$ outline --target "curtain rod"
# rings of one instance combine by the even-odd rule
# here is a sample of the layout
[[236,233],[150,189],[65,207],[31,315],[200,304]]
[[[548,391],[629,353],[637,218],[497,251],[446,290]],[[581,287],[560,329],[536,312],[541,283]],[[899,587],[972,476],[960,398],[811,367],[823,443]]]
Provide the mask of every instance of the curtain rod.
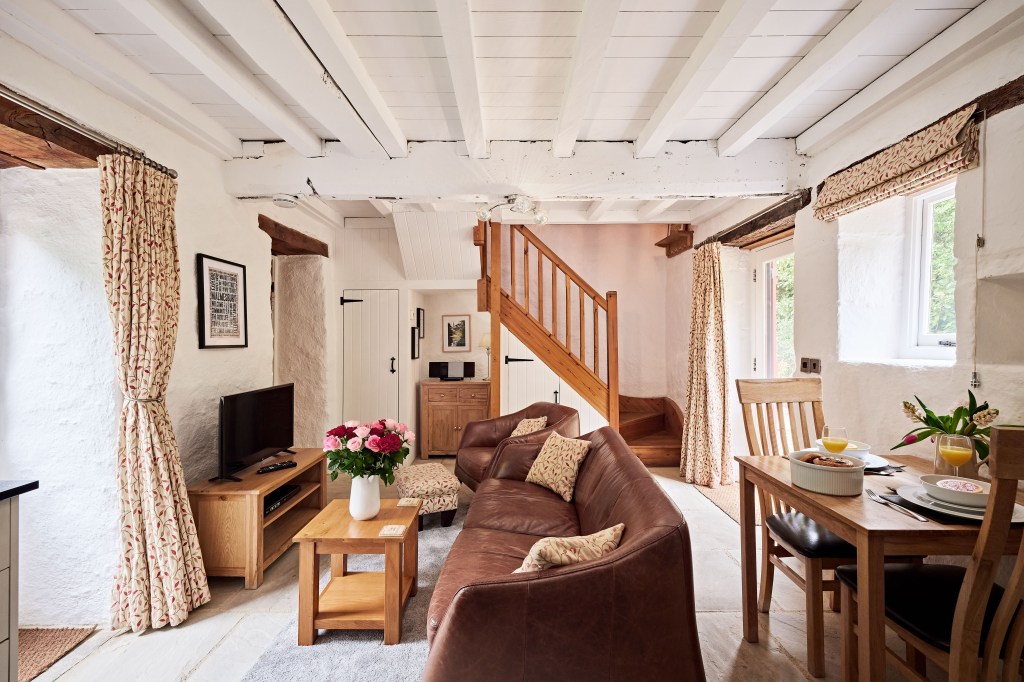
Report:
[[790,203],[795,202],[799,204],[803,201],[803,195],[806,190],[799,190],[784,196],[781,200],[770,205],[759,212],[731,226],[716,233],[695,246],[694,250],[714,242],[721,241],[721,239],[737,228],[747,224],[771,212],[779,209]]
[[163,165],[148,157],[144,151],[107,134],[102,133],[53,110],[15,91],[0,83],[0,95],[43,117],[62,125],[85,137],[110,148],[117,153],[132,157],[155,169],[160,171],[176,179],[178,175],[175,170]]

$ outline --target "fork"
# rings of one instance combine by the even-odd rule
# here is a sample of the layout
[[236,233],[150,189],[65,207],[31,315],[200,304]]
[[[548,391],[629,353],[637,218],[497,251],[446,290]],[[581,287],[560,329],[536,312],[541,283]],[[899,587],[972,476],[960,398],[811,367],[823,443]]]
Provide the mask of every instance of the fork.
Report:
[[871,488],[866,489],[866,493],[870,499],[878,503],[883,504],[917,520],[923,522],[928,522],[929,519],[911,510],[901,506],[883,498]]

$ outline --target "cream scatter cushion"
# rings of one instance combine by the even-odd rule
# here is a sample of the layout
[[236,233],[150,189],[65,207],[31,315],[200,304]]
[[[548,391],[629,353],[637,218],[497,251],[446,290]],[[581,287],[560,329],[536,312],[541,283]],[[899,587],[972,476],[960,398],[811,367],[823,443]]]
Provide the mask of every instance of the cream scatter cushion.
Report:
[[509,437],[523,436],[546,428],[547,417],[542,415],[542,417],[531,419],[524,419],[519,422]]
[[566,438],[553,432],[544,443],[526,478],[527,482],[538,484],[558,493],[567,502],[572,500],[576,480],[580,465],[591,446],[589,441]]
[[624,530],[624,524],[621,523],[591,535],[574,537],[550,537],[541,539],[533,545],[520,568],[516,569],[514,573],[534,572],[544,570],[551,567],[575,564],[599,558],[617,548]]

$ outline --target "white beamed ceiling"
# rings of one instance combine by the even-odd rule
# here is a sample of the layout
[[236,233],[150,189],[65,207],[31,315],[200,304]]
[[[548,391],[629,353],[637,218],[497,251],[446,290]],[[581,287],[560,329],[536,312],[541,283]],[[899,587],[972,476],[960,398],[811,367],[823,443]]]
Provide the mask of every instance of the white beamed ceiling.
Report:
[[[555,134],[585,0],[470,0],[475,67],[486,140],[551,140]],[[435,2],[451,0],[328,0],[330,8],[408,141],[458,141],[464,138]],[[723,0],[622,0],[577,138],[590,141],[635,141],[717,14]],[[683,117],[671,123],[669,140],[715,140],[728,130],[858,5],[857,0],[778,0]],[[762,138],[794,138],[979,5],[981,0],[905,0],[897,3],[883,23],[866,36],[856,58],[821,89],[804,92],[788,113],[761,134]],[[56,4],[243,140],[278,141],[282,137],[231,97],[114,0],[38,0]],[[315,134],[330,141],[329,124],[316,119],[257,66],[257,62],[203,8],[201,0],[166,0],[182,5]],[[246,2],[238,2],[238,12],[246,12]]]

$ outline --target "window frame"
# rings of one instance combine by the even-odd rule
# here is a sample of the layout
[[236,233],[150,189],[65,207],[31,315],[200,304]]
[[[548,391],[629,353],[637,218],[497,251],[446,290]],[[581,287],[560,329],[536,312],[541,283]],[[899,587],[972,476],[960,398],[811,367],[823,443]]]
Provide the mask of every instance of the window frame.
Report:
[[[771,294],[774,287],[774,263],[779,259],[795,255],[795,243],[792,237],[787,238],[751,251],[752,264],[751,273],[757,273],[753,285],[753,304],[751,308],[753,339],[751,349],[752,363],[756,364],[756,369],[751,368],[751,375],[755,378],[779,378],[774,376],[775,372],[773,348],[775,339],[768,334],[770,327],[768,316],[773,312],[770,303],[773,299]],[[796,365],[793,376],[799,376],[799,358],[794,358]]]
[[956,341],[957,334],[927,334],[927,322],[931,293],[931,260],[934,229],[930,207],[937,203],[951,198],[956,199],[956,180],[937,186],[909,197],[908,206],[909,243],[906,273],[906,313],[901,356],[908,359],[956,360],[956,347],[940,345],[940,341]]

